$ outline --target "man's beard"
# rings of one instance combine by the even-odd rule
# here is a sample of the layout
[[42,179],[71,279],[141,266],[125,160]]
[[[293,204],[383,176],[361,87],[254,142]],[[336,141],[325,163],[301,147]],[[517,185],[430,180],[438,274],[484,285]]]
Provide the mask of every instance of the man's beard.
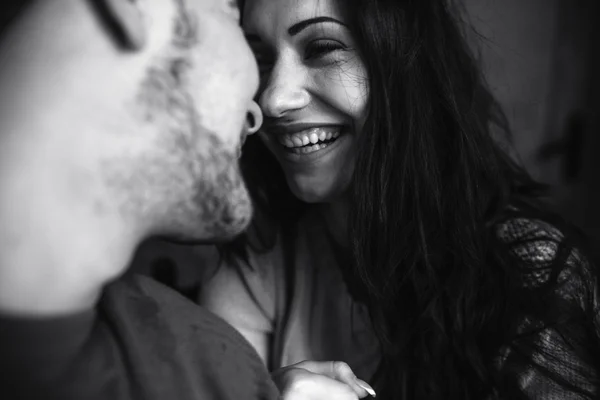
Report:
[[173,208],[164,212],[172,221],[166,221],[164,225],[173,227],[173,235],[181,231],[180,239],[201,240],[218,240],[230,238],[241,232],[248,224],[252,215],[251,202],[239,168],[237,148],[224,143],[218,134],[202,126],[192,97],[185,90],[171,89],[169,99],[164,105],[168,124],[162,127],[163,156],[168,161],[165,172],[165,187],[170,188],[171,192],[166,194],[167,203],[171,203]]
[[148,71],[142,83],[137,102],[142,112],[143,124],[156,126],[157,136],[148,139],[152,144],[147,158],[140,167],[143,176],[141,189],[154,198],[141,198],[137,201],[146,203],[146,217],[156,221],[157,231],[152,234],[175,236],[177,240],[194,241],[210,241],[228,239],[242,232],[252,218],[252,205],[238,165],[238,148],[227,144],[220,139],[220,135],[203,126],[194,99],[187,88],[185,77],[190,61],[181,56],[159,59]]
[[[157,230],[154,234],[167,235],[181,241],[215,241],[228,239],[242,232],[251,220],[252,214],[252,204],[238,164],[238,149],[223,142],[217,134],[200,125],[192,97],[180,91],[171,91],[170,98],[164,102],[159,102],[148,123],[155,124],[158,131],[146,158],[137,162],[142,179],[139,179],[136,186],[149,195],[137,199],[137,203],[142,205],[141,210],[146,209],[144,217],[156,222]],[[133,198],[139,197],[132,193]]]
[[[173,118],[187,121],[188,139],[201,138],[203,151],[198,154],[188,154],[183,161],[187,161],[189,176],[198,180],[190,201],[190,206],[186,208],[190,215],[195,213],[198,227],[203,232],[196,232],[195,239],[207,239],[214,240],[227,239],[240,233],[248,224],[252,215],[252,208],[250,198],[239,169],[238,158],[239,149],[230,149],[219,138],[217,133],[211,132],[202,126],[193,98],[187,91],[180,78],[186,72],[176,70],[187,67],[186,62],[182,63],[180,58],[171,61],[168,72],[175,78],[176,88],[171,93],[177,97],[185,99],[180,110],[183,114],[175,112]],[[199,44],[196,16],[187,8],[184,1],[176,0],[178,12],[174,35],[174,47],[184,52],[196,51]],[[182,137],[186,136],[184,131]]]
[[252,205],[239,168],[236,151],[228,148],[213,134],[208,134],[208,148],[212,150],[198,161],[204,165],[202,176],[198,181],[192,202],[197,210],[197,218],[204,232],[202,236],[212,240],[228,239],[242,232],[248,224],[252,216]]

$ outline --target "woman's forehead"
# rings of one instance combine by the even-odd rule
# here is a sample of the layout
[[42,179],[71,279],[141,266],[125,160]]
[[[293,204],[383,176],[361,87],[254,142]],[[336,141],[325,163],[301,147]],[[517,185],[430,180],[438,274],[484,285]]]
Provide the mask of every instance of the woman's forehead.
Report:
[[335,0],[243,0],[242,17],[243,25],[245,29],[254,30],[266,24],[271,25],[277,24],[286,29],[290,26],[303,20],[324,16],[335,17],[333,18],[342,19],[342,14],[339,6],[339,2]]

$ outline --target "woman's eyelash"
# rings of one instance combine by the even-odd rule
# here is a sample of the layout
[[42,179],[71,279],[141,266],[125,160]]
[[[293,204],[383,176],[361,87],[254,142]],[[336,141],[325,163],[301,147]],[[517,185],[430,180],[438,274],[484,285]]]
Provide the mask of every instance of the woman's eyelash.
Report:
[[306,58],[309,59],[319,57],[325,55],[334,51],[345,49],[340,43],[333,41],[329,41],[321,40],[313,42],[307,46],[305,54]]
[[[346,49],[342,44],[336,41],[328,40],[317,40],[308,44],[305,51],[305,59],[309,60],[317,58],[323,57],[332,52]],[[254,51],[258,66],[261,73],[271,69],[273,62],[272,57],[269,56],[260,51]]]

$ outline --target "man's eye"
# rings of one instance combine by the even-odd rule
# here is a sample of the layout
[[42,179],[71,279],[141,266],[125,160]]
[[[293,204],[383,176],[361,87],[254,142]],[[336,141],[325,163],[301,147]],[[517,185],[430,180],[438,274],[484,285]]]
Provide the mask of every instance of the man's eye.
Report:
[[312,59],[322,57],[330,53],[340,50],[344,50],[346,48],[340,43],[335,41],[327,40],[318,40],[312,42],[306,47],[305,54],[305,59]]

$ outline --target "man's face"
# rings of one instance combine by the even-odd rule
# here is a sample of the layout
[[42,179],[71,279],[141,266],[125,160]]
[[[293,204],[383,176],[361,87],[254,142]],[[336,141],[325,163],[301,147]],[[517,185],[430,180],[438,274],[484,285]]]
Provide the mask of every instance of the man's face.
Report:
[[175,2],[178,10],[172,41],[150,65],[140,88],[136,101],[142,123],[154,127],[152,145],[144,152],[147,156],[142,165],[141,180],[136,177],[136,186],[129,189],[136,200],[131,203],[142,215],[157,221],[154,233],[176,235],[185,240],[210,240],[228,238],[242,231],[250,221],[252,210],[251,203],[239,171],[237,157],[241,142],[248,108],[257,90],[258,76],[256,64],[239,26],[239,11],[234,0],[170,0]]

